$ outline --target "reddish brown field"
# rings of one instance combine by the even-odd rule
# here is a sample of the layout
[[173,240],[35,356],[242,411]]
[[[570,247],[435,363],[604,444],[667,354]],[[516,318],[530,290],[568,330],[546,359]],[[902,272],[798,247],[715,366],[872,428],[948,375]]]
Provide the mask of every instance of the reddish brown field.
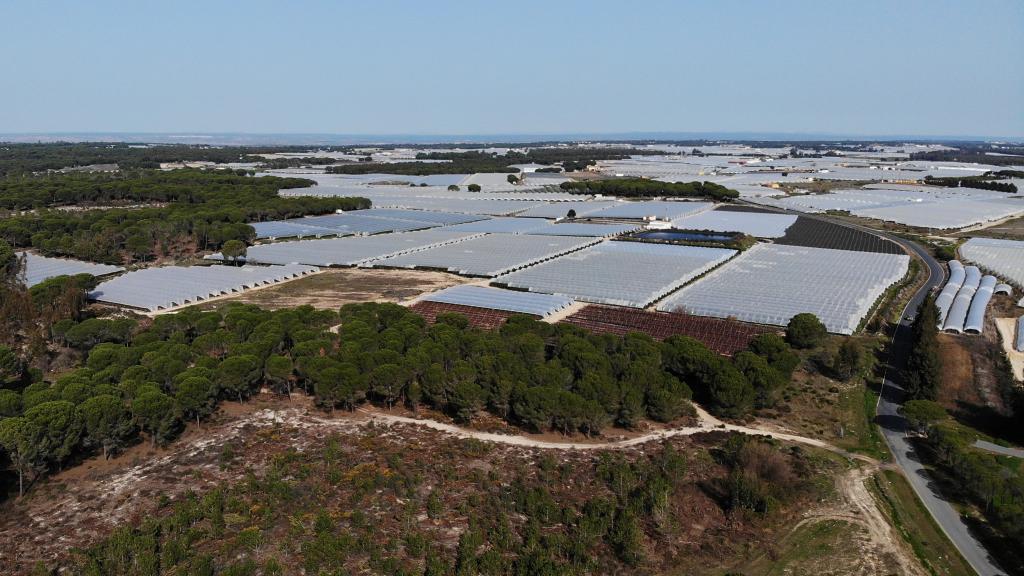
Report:
[[487,330],[497,328],[504,324],[513,313],[504,311],[461,305],[427,301],[421,301],[410,306],[410,310],[424,317],[428,323],[434,323],[438,315],[446,313],[454,313],[462,315],[468,319],[471,326]]
[[598,333],[609,333],[621,335],[631,332],[642,332],[660,341],[676,335],[688,336],[700,341],[717,353],[729,356],[748,347],[750,343],[757,335],[774,331],[772,329],[740,323],[736,321],[674,313],[657,312],[606,306],[591,305],[565,319],[564,322],[585,328]]

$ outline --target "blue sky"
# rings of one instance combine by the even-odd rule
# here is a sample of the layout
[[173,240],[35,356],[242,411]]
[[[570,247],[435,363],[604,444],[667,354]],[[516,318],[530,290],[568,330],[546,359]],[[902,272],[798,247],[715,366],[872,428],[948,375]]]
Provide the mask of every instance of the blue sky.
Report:
[[1024,2],[1018,0],[826,1],[520,1],[516,2],[452,1],[269,2],[187,1],[61,2],[7,0],[0,3],[0,132],[220,132],[386,134],[539,134],[643,132],[759,132],[1024,137]]

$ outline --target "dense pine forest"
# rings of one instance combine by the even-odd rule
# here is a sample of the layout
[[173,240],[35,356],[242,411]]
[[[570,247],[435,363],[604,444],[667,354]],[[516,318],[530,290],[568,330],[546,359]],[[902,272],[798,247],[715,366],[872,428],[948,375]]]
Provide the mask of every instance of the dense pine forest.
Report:
[[113,173],[55,174],[0,177],[0,208],[10,211],[10,217],[0,219],[0,238],[16,248],[34,248],[45,254],[118,264],[150,261],[159,257],[189,255],[199,251],[217,249],[227,241],[252,242],[255,233],[248,222],[321,214],[370,207],[370,201],[360,198],[282,198],[277,195],[278,189],[311,186],[314,182],[306,179],[269,176],[257,177],[229,170],[184,170],[166,171],[141,170]]

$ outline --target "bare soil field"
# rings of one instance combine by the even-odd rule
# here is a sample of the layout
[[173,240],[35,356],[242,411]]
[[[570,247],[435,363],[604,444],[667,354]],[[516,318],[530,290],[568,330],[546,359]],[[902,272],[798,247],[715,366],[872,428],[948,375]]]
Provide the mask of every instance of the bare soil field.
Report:
[[[1015,375],[1006,374],[1007,370],[1016,370],[1019,379],[1022,361],[1020,353],[1005,354],[1010,361],[1009,368],[1001,358],[1007,351],[1004,345],[1005,337],[999,333],[1012,333],[1012,324],[1019,315],[1019,309],[1015,304],[1015,298],[997,294],[992,300],[985,318],[984,330],[981,335],[961,335],[939,334],[940,349],[944,360],[944,377],[939,399],[950,411],[969,411],[981,407],[1002,415],[1009,415],[1009,410],[1004,401],[1004,390],[1008,379]],[[1009,320],[1001,329],[998,323],[999,317]]]
[[1014,345],[1016,336],[1016,331],[1017,317],[1010,318],[998,318],[994,319],[999,331],[1002,348],[1011,364],[1015,379],[1019,381],[1024,381],[1024,352],[1019,352],[1014,349]]
[[[991,334],[982,336],[939,334],[939,343],[944,367],[941,387],[938,399],[950,412],[962,412],[973,408],[982,407],[1001,414],[1006,412],[1001,393],[998,387],[999,382],[996,372],[998,368],[991,353],[999,348],[989,338],[998,337]],[[987,332],[995,333],[994,328]]]
[[423,294],[471,281],[455,275],[440,272],[409,270],[382,270],[358,268],[327,269],[326,271],[280,285],[252,291],[198,306],[204,309],[216,308],[232,302],[255,304],[271,310],[310,304],[316,308],[336,309],[345,304],[361,302],[401,302]]

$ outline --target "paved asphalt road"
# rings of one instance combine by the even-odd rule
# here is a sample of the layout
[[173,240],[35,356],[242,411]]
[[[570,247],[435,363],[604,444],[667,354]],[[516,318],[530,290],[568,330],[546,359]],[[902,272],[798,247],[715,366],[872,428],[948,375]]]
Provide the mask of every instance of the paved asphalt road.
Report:
[[881,234],[918,254],[929,267],[930,275],[928,280],[909,302],[894,335],[891,350],[892,361],[885,377],[877,408],[877,421],[896,462],[902,470],[919,498],[945,533],[976,572],[982,576],[989,576],[1006,574],[996,565],[995,561],[971,532],[956,510],[936,489],[906,436],[906,421],[898,412],[905,392],[893,379],[905,363],[911,343],[911,323],[907,314],[915,314],[930,290],[941,286],[946,279],[945,269],[922,247],[916,243],[903,239]]
[[865,231],[891,240],[918,255],[927,265],[930,273],[927,282],[914,295],[905,309],[892,340],[890,370],[885,375],[876,413],[876,420],[893,455],[895,463],[900,467],[918,497],[948,537],[975,571],[981,576],[997,576],[1006,574],[970,531],[958,513],[933,485],[928,473],[916,456],[906,436],[906,423],[899,411],[905,391],[893,380],[905,364],[911,341],[910,321],[907,314],[916,315],[918,309],[930,291],[944,284],[946,277],[945,268],[924,248],[915,242],[869,228],[816,215],[787,210],[778,211],[829,221],[836,224]]
[[984,440],[976,440],[974,446],[981,449],[994,453],[1006,456],[1020,458],[1024,458],[1024,449],[1004,447]]

